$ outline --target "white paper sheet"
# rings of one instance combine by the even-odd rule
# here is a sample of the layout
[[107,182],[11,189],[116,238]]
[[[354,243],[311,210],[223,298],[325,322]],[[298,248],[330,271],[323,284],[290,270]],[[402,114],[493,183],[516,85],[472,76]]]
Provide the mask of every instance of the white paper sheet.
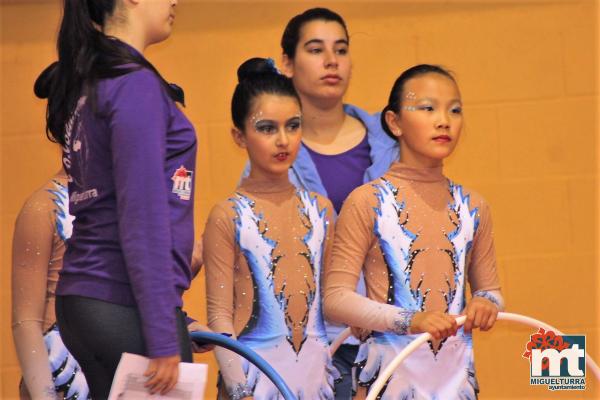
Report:
[[149,364],[149,359],[143,356],[127,353],[123,353],[115,374],[108,400],[150,399],[155,400],[199,400],[204,399],[205,388],[207,381],[207,372],[208,368],[206,364],[186,363],[180,363],[178,384],[164,396],[159,394],[151,395],[148,390],[144,385],[148,378],[143,376]]

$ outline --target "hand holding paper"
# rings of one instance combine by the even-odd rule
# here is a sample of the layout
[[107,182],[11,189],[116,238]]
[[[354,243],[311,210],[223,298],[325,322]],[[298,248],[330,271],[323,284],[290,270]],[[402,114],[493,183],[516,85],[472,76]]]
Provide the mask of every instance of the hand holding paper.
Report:
[[144,374],[148,371],[151,360],[145,357],[128,353],[123,353],[112,384],[109,400],[146,399],[183,400],[190,400],[203,399],[207,377],[207,365],[203,364],[185,363],[179,363],[179,372],[176,384],[165,394],[151,394],[150,389],[146,386],[150,381]]

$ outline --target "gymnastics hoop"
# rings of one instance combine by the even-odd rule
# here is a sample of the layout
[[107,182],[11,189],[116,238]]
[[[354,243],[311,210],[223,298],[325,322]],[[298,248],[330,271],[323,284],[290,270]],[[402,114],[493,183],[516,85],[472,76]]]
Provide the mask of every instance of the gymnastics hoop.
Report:
[[351,332],[351,328],[348,327],[343,330],[330,345],[330,354],[332,357],[345,340],[352,335]]
[[255,351],[239,342],[226,336],[217,333],[198,331],[190,332],[190,337],[193,341],[214,344],[232,351],[240,355],[260,369],[271,381],[277,388],[285,400],[296,400],[296,398],[281,376],[259,355]]
[[[428,333],[421,334],[400,352],[383,371],[371,386],[366,400],[375,400],[389,378],[395,370],[402,362],[403,360],[421,345],[431,339],[431,335]],[[561,331],[541,321],[522,315],[513,313],[499,312],[497,320],[512,321],[537,328],[541,327],[547,330],[553,331],[558,335],[565,335]],[[586,364],[600,382],[600,370],[592,358],[586,352]],[[467,317],[463,315],[456,318],[457,325],[462,327]]]

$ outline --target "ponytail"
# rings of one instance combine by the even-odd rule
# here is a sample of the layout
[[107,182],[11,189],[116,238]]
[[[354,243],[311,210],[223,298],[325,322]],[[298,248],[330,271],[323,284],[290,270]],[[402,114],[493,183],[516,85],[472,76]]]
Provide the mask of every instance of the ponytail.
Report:
[[48,98],[46,114],[46,133],[49,139],[62,145],[65,145],[65,127],[75,108],[80,97],[84,95],[89,96],[91,105],[95,110],[95,91],[98,80],[120,76],[142,68],[147,68],[155,72],[172,99],[183,103],[183,91],[168,84],[148,61],[138,53],[134,52],[121,42],[102,33],[106,18],[114,13],[117,0],[64,0],[64,11],[57,42],[58,61],[53,63],[42,72],[34,84],[34,93],[40,98]]

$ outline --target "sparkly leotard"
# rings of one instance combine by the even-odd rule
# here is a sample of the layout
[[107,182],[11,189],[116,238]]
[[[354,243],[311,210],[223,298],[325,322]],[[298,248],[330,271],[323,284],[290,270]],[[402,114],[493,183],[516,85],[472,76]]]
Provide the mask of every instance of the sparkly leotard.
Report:
[[[206,271],[208,315],[209,326],[212,330],[233,336],[256,351],[276,369],[299,399],[333,399],[333,381],[336,376],[331,363],[327,338],[321,307],[321,273],[333,227],[330,223],[332,216],[332,204],[323,197],[294,187],[285,179],[279,182],[262,182],[247,178],[233,195],[213,208],[209,217],[204,235],[204,260]],[[235,354],[225,350],[215,350],[222,378],[229,397],[233,399],[251,395],[256,399],[279,399],[279,391],[260,371]]]
[[[13,287],[13,310],[15,321],[13,325],[14,334],[19,336],[22,343],[36,343],[35,336],[40,334],[38,330],[27,322],[41,322],[44,333],[43,341],[46,348],[42,350],[47,352],[54,392],[61,393],[64,399],[71,398],[87,399],[89,391],[85,379],[77,362],[65,347],[55,322],[55,291],[59,273],[62,267],[65,242],[71,235],[73,218],[69,213],[68,191],[65,177],[50,180],[43,188],[35,192],[27,201],[20,212],[16,226],[14,239],[14,250],[21,249],[12,256],[16,265],[15,282],[23,282],[26,287]],[[31,359],[39,349],[30,348],[26,354],[18,354],[25,375],[30,377],[28,384],[37,385],[46,384],[41,377],[45,375],[46,365],[40,365],[36,359]],[[28,398],[33,389],[22,386],[22,397]],[[38,320],[38,313],[43,310],[43,318]],[[44,303],[43,309],[38,308],[39,303]],[[57,396],[52,392],[51,397]],[[45,298],[40,298],[43,293]]]
[[[441,168],[417,169],[396,162],[383,177],[356,189],[346,200],[338,221],[331,261],[327,268],[325,306],[327,317],[352,326],[373,330],[373,334],[361,348],[356,362],[363,367],[358,383],[368,387],[391,360],[417,336],[406,334],[412,315],[416,312],[436,310],[460,315],[466,304],[465,293],[467,282],[474,293],[494,293],[500,298],[489,208],[481,197],[444,177]],[[382,399],[474,399],[478,390],[473,363],[472,338],[461,330],[457,335],[441,342],[433,341],[414,352],[392,375],[383,392]],[[364,273],[367,285],[367,297],[360,296],[353,291],[361,269]]]

